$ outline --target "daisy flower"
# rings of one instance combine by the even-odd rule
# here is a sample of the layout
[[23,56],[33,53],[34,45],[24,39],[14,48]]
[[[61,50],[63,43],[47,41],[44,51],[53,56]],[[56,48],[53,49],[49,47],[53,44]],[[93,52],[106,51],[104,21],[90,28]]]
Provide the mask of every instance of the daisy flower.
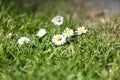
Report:
[[7,36],[8,39],[12,39],[14,37],[12,33],[9,33]]
[[30,41],[30,39],[26,37],[23,37],[19,38],[17,43],[20,45],[23,45],[25,43],[29,43]]
[[76,33],[77,31],[78,35],[80,35],[87,32],[88,31],[83,25],[82,27],[78,27]]
[[40,38],[44,36],[46,34],[46,30],[44,29],[40,29],[36,35]]
[[66,42],[66,38],[62,35],[61,34],[57,34],[55,35],[54,35],[52,39],[52,43],[53,43],[58,46],[64,44]]
[[64,18],[61,16],[56,16],[51,20],[55,25],[59,26],[63,24]]
[[73,29],[67,28],[66,27],[66,31],[65,29],[63,33],[64,36],[69,38],[74,35],[74,33]]

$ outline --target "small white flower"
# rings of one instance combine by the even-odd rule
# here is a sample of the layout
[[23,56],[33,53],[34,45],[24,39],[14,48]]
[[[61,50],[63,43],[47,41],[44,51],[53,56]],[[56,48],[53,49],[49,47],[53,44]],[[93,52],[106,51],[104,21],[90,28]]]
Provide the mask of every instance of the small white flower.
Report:
[[46,34],[46,30],[44,29],[40,29],[36,35],[41,38],[42,37]]
[[56,16],[51,20],[55,25],[59,26],[63,24],[64,18],[61,16]]
[[61,34],[57,34],[55,35],[54,35],[52,39],[52,43],[53,43],[58,46],[64,44],[66,42],[66,38],[62,35]]
[[30,41],[30,39],[26,37],[23,37],[19,38],[17,43],[20,45],[23,45],[25,43],[29,43]]
[[63,33],[64,36],[69,38],[74,35],[74,33],[73,29],[67,28],[66,27],[66,31],[65,29]]
[[10,32],[7,36],[8,39],[12,39],[13,38],[13,34],[11,33]]
[[83,25],[82,27],[78,27],[76,33],[77,31],[78,35],[80,35],[87,32],[88,31]]

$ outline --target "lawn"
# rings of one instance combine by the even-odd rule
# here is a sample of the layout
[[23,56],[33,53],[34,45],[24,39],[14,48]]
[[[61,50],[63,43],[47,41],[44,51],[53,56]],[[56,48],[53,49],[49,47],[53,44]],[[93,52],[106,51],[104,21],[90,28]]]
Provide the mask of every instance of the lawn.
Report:
[[[50,0],[46,0],[46,3],[42,0],[39,1],[40,4],[35,8],[29,6],[25,7],[18,6],[18,3],[16,3],[12,0],[7,2],[7,0],[1,0],[0,3],[0,80],[119,80],[120,78],[120,22],[120,16],[102,16],[93,18],[88,16],[88,9],[86,8],[79,11],[78,6],[73,4],[68,0],[64,1],[65,0],[56,0],[52,2]],[[73,37],[66,38],[66,42],[61,45],[56,45],[52,43],[52,39],[55,34],[62,34],[67,27],[73,29],[74,33]],[[51,21],[57,15],[63,16],[64,20],[63,24],[59,26],[54,25]],[[18,44],[18,39],[24,36],[30,38],[30,43],[21,45]],[[79,35],[76,33],[78,27],[83,26],[88,30],[86,33]],[[36,34],[41,29],[45,29],[46,33],[43,37],[39,38]]]

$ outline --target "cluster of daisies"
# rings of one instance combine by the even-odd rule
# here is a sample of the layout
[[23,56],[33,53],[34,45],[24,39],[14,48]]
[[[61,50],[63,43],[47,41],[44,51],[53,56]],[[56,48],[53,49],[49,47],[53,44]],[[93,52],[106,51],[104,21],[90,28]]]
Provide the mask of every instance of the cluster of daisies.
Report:
[[[73,29],[69,28],[66,28],[62,34],[55,34],[52,38],[52,43],[53,43],[58,46],[63,44],[66,43],[66,39],[71,37],[75,34],[74,33]],[[51,21],[54,25],[59,26],[63,24],[64,18],[61,16],[55,16]],[[31,40],[29,38],[25,37],[22,37],[18,39],[18,44],[21,45],[25,44],[30,43]],[[77,34],[79,35],[83,34],[87,32],[87,29],[83,26],[79,27],[78,27],[76,31]],[[41,29],[37,32],[36,36],[38,36],[40,38],[44,37],[46,34],[47,33],[45,29]]]

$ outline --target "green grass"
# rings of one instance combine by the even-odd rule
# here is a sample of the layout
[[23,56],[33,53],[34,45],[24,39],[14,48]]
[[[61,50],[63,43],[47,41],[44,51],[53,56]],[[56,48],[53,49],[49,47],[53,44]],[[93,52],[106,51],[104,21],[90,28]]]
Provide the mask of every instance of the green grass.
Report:
[[[110,18],[110,20],[105,22],[106,23],[101,22],[99,18],[97,22],[94,22],[97,24],[91,23],[87,23],[86,21],[82,21],[80,17],[79,16],[80,22],[79,24],[78,17],[74,18],[73,17],[71,10],[69,13],[69,7],[64,7],[67,5],[61,1],[62,2],[56,2],[56,4],[49,2],[44,5],[40,6],[37,10],[38,11],[34,11],[30,9],[26,9],[20,8],[13,3],[9,3],[9,5],[5,4],[0,1],[0,54],[0,80],[119,80],[120,78],[120,44],[120,16],[118,16],[114,18]],[[54,34],[62,33],[66,27],[69,27],[75,30],[78,29],[76,28],[83,25],[87,27],[88,31],[85,35],[75,36],[69,39],[66,44],[56,47],[51,41]],[[51,19],[57,15],[61,15],[65,18],[63,26],[57,27],[52,23],[51,24]],[[30,38],[32,42],[28,45],[24,45],[21,47],[17,44],[17,40],[22,36],[26,36]],[[40,40],[35,36],[37,32],[40,28],[42,28],[46,29],[47,33],[45,37],[44,37]],[[6,36],[10,33],[14,34],[13,35],[13,37],[14,38],[10,39]],[[58,7],[56,7],[56,5],[58,6],[58,4],[62,6]],[[36,48],[32,47],[35,44]],[[81,16],[87,16],[85,15],[81,14],[83,15]]]

